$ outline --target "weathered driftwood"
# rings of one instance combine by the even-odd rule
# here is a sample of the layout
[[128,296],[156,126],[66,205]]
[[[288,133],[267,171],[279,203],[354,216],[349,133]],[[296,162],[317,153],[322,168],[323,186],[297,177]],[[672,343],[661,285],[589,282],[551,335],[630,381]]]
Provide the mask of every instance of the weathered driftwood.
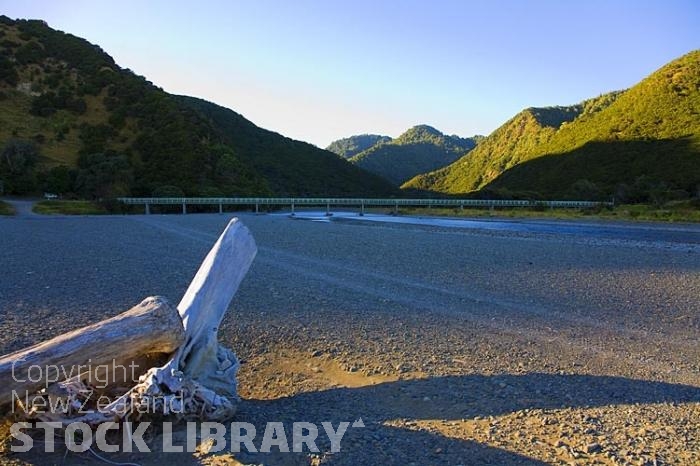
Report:
[[110,408],[120,413],[130,403],[135,407],[156,403],[165,414],[175,414],[181,417],[214,420],[223,420],[231,417],[235,412],[238,399],[236,375],[240,365],[234,353],[218,343],[218,328],[231,301],[257,253],[255,242],[248,229],[234,218],[225,229],[204,260],[178,306],[178,311],[184,324],[186,340],[168,363],[161,367],[153,368],[133,390],[129,398],[123,397],[115,402]]
[[[65,334],[0,358],[0,407],[13,402],[13,396],[25,399],[27,393],[33,393],[58,381],[78,376],[92,369],[101,370],[116,364],[126,367],[144,355],[174,352],[185,341],[185,334],[179,314],[162,297],[150,297],[131,309],[117,316]],[[103,380],[111,374],[98,375],[98,380]],[[120,382],[113,379],[110,383]]]
[[[180,418],[208,420],[222,420],[233,416],[238,401],[236,375],[239,364],[234,352],[218,344],[218,328],[233,297],[254,259],[257,249],[250,232],[236,219],[232,219],[204,260],[177,309],[184,333],[165,329],[174,326],[171,322],[159,329],[151,328],[150,338],[160,343],[149,349],[159,351],[165,348],[172,351],[165,365],[149,368],[130,389],[119,391],[116,379],[111,388],[114,401],[91,412],[70,413],[70,419],[63,413],[41,413],[36,417],[46,420],[74,421],[78,419],[93,424],[128,417],[132,419],[152,416],[175,415]],[[60,389],[69,396],[80,398],[80,394],[90,390],[83,377],[74,377],[58,384]],[[122,351],[114,350],[109,357],[119,361],[127,360],[134,352],[127,340],[119,340],[117,347]],[[75,349],[95,362],[95,352],[102,344],[81,339],[82,344]],[[169,338],[175,338],[180,345],[164,345],[164,334]],[[66,360],[55,358],[56,364],[65,364]],[[144,354],[140,349],[136,354]]]

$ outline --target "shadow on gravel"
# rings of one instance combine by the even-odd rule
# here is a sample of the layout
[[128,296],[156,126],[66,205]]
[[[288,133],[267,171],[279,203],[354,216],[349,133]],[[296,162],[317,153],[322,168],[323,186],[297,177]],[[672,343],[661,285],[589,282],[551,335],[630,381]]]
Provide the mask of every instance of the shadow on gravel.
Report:
[[[244,401],[238,420],[255,424],[261,438],[267,421],[283,421],[290,438],[294,421],[305,421],[317,424],[331,420],[334,426],[343,421],[352,422],[362,417],[366,428],[349,428],[342,442],[342,452],[325,458],[328,464],[358,464],[358,458],[372,459],[374,464],[405,464],[408,460],[421,464],[472,464],[537,465],[545,463],[504,450],[469,441],[464,441],[425,431],[411,430],[412,420],[459,420],[502,415],[525,409],[550,409],[672,402],[700,402],[700,387],[614,377],[581,375],[558,375],[535,373],[526,375],[483,376],[479,375],[441,377],[393,382],[358,388],[342,388],[306,393],[270,401],[250,400]],[[268,463],[267,455],[260,453],[255,455],[243,455],[242,460]],[[317,443],[322,451],[328,451],[331,445],[321,429]],[[385,421],[405,420],[406,428],[386,426]]]
[[[303,453],[280,453],[275,445],[269,453],[236,453],[234,458],[247,464],[288,465],[319,464],[344,465],[387,464],[443,464],[542,465],[546,463],[507,450],[418,429],[414,421],[421,420],[457,421],[506,414],[525,409],[552,409],[634,404],[700,402],[700,387],[605,376],[534,374],[486,376],[479,375],[450,376],[399,381],[357,388],[337,388],[272,400],[244,400],[234,421],[252,423],[257,430],[254,443],[259,450],[267,422],[283,422],[288,445],[292,445],[292,422],[309,422],[317,425],[319,431],[316,443],[320,450],[320,457],[312,461],[306,446]],[[124,453],[107,456],[112,461],[149,465],[239,464],[232,462],[229,428],[224,452],[195,457],[187,453]],[[31,452],[13,457],[31,464],[94,464],[96,459],[86,453],[66,455],[64,447],[51,454]],[[360,418],[364,421],[364,428],[350,426],[342,437],[340,453],[330,454],[330,442],[320,423],[331,421],[335,430],[341,421],[352,423]]]

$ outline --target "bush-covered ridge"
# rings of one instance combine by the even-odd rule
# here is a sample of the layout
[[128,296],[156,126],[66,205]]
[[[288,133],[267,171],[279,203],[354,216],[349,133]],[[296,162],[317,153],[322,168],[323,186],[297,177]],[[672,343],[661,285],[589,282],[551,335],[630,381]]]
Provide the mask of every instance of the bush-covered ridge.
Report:
[[121,68],[101,49],[85,40],[50,28],[41,20],[14,20],[0,16],[0,175],[6,192],[17,193],[46,190],[90,198],[126,195],[150,195],[162,186],[173,187],[193,196],[248,195],[388,195],[394,189],[383,180],[351,165],[331,153],[259,128],[236,113],[207,102],[173,96],[132,72]]
[[334,141],[325,149],[332,152],[333,152],[344,158],[348,159],[359,153],[372,147],[378,144],[390,142],[392,137],[373,134],[363,134],[349,137]]
[[590,99],[577,105],[563,107],[527,108],[505,123],[486,138],[470,153],[453,164],[435,172],[420,175],[406,183],[405,187],[431,190],[449,193],[462,193],[474,191],[485,186],[504,171],[535,156],[544,144],[548,143],[561,128],[569,124],[585,114],[590,114],[595,109],[599,110],[614,101],[618,93],[610,93],[595,99]]
[[663,67],[627,91],[611,93],[585,101],[576,106],[547,109],[526,109],[500,127],[466,157],[441,170],[419,176],[406,183],[404,187],[456,194],[485,188],[504,191],[532,191],[548,197],[579,197],[583,194],[598,197],[608,197],[646,185],[648,190],[682,191],[693,196],[700,181],[700,51],[693,51]]
[[363,168],[389,180],[397,186],[416,175],[430,171],[449,164],[475,147],[480,137],[466,138],[445,135],[436,129],[427,125],[419,125],[409,129],[397,138],[386,142],[380,142],[350,158],[351,162]]
[[200,99],[184,96],[176,96],[176,100],[185,108],[193,110],[212,124],[215,136],[234,151],[245,164],[265,175],[265,180],[275,194],[287,196],[337,196],[384,195],[395,194],[394,190],[381,178],[355,166],[327,151],[321,150],[310,144],[285,137],[273,132],[259,128],[232,110]]

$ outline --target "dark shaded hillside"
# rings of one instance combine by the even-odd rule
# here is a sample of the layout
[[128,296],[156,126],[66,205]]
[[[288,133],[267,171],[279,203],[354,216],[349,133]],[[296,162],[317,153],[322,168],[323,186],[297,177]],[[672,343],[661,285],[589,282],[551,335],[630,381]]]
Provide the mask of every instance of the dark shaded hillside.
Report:
[[567,153],[546,155],[521,163],[506,171],[487,186],[487,190],[499,192],[531,192],[546,193],[557,198],[605,200],[614,197],[630,202],[660,202],[679,196],[673,190],[681,190],[680,197],[688,195],[700,195],[700,146],[697,139],[689,137],[674,139],[610,141],[604,142],[590,142]]
[[661,68],[627,91],[609,94],[572,106],[565,116],[560,110],[543,112],[539,109],[527,109],[499,128],[466,157],[443,169],[414,178],[402,187],[455,194],[486,188],[511,191],[536,191],[547,197],[586,192],[606,197],[647,186],[647,191],[665,189],[668,196],[696,196],[700,180],[698,149],[700,142],[700,51],[693,51]]
[[349,164],[331,153],[259,128],[236,113],[209,103],[170,95],[140,76],[120,67],[101,49],[85,40],[50,28],[42,20],[13,20],[0,15],[0,178],[7,193],[24,193],[44,190],[89,198],[155,194],[203,196],[298,195],[338,196],[347,195],[384,195],[394,191],[388,183]]
[[292,140],[276,133],[259,128],[232,110],[197,98],[182,96],[176,96],[177,101],[185,108],[192,109],[207,119],[215,130],[216,137],[232,148],[239,159],[264,175],[273,192],[279,195],[292,196],[371,196],[395,194],[395,190],[386,184],[385,180],[351,164],[331,153],[304,142]]
[[428,172],[449,164],[474,148],[480,137],[468,138],[463,138],[445,135],[436,129],[426,125],[420,125],[411,128],[397,138],[389,142],[377,144],[351,158],[351,162],[365,169],[381,176],[398,186],[415,175]]
[[349,137],[332,142],[326,149],[344,158],[348,159],[359,153],[372,147],[378,144],[391,142],[392,138],[387,136],[368,134],[363,134]]

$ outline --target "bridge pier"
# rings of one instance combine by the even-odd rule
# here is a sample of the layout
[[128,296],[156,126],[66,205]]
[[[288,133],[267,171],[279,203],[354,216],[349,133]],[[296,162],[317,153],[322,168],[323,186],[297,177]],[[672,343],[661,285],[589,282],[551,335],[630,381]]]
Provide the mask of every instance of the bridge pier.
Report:
[[149,215],[150,213],[150,205],[149,203],[145,203],[145,215]]
[[186,205],[183,201],[182,206],[182,215],[187,214],[187,210]]
[[223,214],[223,207],[221,201],[219,204],[219,214]]
[[330,203],[327,203],[326,206],[326,211],[325,216],[331,216],[330,207]]
[[364,216],[365,212],[365,208],[364,203],[361,203],[361,207],[359,215],[362,216]]
[[295,205],[293,201],[291,204],[291,212],[290,216],[295,216]]
[[257,202],[255,205],[255,213],[258,214],[259,212],[259,205]]

